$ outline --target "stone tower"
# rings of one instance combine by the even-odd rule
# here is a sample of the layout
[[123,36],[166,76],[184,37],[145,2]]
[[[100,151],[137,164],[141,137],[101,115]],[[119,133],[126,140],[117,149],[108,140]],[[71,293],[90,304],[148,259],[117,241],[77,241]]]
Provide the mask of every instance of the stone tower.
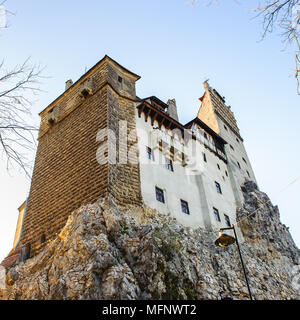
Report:
[[30,191],[26,208],[19,246],[28,248],[31,256],[39,252],[44,243],[55,236],[65,224],[70,213],[82,205],[90,203],[101,197],[107,197],[122,205],[141,203],[139,172],[138,164],[123,163],[115,162],[100,164],[96,157],[97,152],[103,148],[107,142],[97,135],[101,129],[109,129],[115,132],[117,157],[122,150],[126,152],[128,145],[119,139],[119,123],[126,123],[128,132],[135,129],[134,104],[136,97],[135,83],[140,77],[126,69],[109,57],[107,55],[73,84],[66,86],[66,91],[62,94],[40,113],[41,120],[38,141],[38,145]]
[[205,91],[202,97],[200,98],[201,104],[197,117],[205,123],[226,141],[225,150],[228,162],[228,171],[237,206],[241,205],[243,201],[243,196],[241,186],[245,181],[245,177],[252,181],[256,182],[256,179],[241,136],[234,113],[231,111],[231,107],[226,105],[225,101],[225,97],[222,96],[205,81],[204,84]]

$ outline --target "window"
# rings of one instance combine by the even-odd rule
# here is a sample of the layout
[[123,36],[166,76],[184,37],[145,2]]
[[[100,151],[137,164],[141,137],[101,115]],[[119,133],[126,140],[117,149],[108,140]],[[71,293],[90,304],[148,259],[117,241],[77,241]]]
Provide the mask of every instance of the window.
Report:
[[228,130],[225,124],[224,126],[224,129],[227,131]]
[[207,139],[208,139],[208,137],[206,133],[204,131],[204,138]]
[[236,138],[236,141],[239,143],[240,142],[238,138]]
[[241,169],[241,166],[239,162],[237,162],[239,169]]
[[85,99],[89,96],[89,91],[86,89],[84,89],[81,93],[82,98]]
[[228,178],[228,173],[225,169],[225,173]]
[[173,172],[174,171],[173,168],[173,164],[172,160],[168,159],[166,159],[165,167],[169,170]]
[[170,155],[171,159],[174,159],[175,150],[173,146],[171,146],[170,151]]
[[249,178],[250,178],[250,173],[247,171],[246,171]]
[[228,215],[224,214],[226,226],[227,225],[229,228],[231,225],[230,219]]
[[234,152],[234,149],[232,145],[230,145],[230,147]]
[[163,147],[162,140],[160,140],[159,142],[159,146],[158,149],[159,147],[159,151],[163,151]]
[[146,147],[147,153],[147,158],[154,161],[154,157],[152,149],[150,147]]
[[182,212],[187,213],[185,214],[190,214],[188,204],[189,203],[183,200],[181,200],[181,206]]
[[45,234],[42,234],[41,239],[41,244],[42,244],[46,242],[46,238]]
[[215,182],[216,189],[218,193],[222,194],[221,188],[219,183],[217,182]]
[[123,85],[123,81],[122,77],[119,76],[118,78],[119,88],[122,89]]
[[55,120],[54,119],[50,119],[49,118],[48,123],[50,126],[50,127],[54,126],[55,122]]
[[214,208],[213,209],[214,216],[216,220],[216,221],[220,222],[221,221],[218,209]]
[[247,160],[246,162],[245,158],[242,158],[245,163],[247,164]]
[[218,169],[220,170],[220,166],[221,165],[217,164]]
[[185,156],[183,152],[181,155],[182,165],[185,166],[186,165],[185,162]]
[[165,203],[164,196],[164,191],[161,189],[157,187],[155,188],[156,190],[156,199],[160,202]]
[[203,154],[203,158],[204,162],[207,162],[206,154],[204,152]]

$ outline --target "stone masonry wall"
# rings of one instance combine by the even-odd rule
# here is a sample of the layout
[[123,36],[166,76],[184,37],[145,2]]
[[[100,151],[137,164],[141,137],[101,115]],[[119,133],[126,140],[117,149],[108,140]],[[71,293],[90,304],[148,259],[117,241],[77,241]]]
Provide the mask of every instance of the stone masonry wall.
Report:
[[[133,76],[109,58],[105,57],[102,63],[75,84],[41,113],[41,123],[39,135],[39,140],[31,186],[21,237],[21,245],[31,244],[31,256],[37,254],[49,239],[58,234],[65,224],[70,213],[81,205],[93,202],[98,198],[111,196],[127,202],[140,203],[140,186],[138,165],[98,164],[96,157],[97,150],[101,143],[96,140],[97,132],[108,127],[118,132],[118,119],[127,120],[131,130],[135,127],[134,116],[135,82],[138,76]],[[80,95],[82,91],[87,88],[90,94],[85,98]],[[119,88],[118,81],[119,75],[123,78],[124,85]],[[49,116],[56,121],[49,126]]]

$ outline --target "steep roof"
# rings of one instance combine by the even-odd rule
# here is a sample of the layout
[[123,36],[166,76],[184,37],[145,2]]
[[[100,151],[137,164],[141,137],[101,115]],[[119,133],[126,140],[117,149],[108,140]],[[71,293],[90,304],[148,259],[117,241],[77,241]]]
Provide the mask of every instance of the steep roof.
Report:
[[231,129],[237,136],[241,139],[240,133],[234,114],[231,110],[230,106],[227,106],[225,102],[225,98],[215,89],[210,86],[206,80],[204,83],[205,92],[203,96],[199,99],[203,103],[204,99],[208,97],[211,102],[212,107],[214,111]]

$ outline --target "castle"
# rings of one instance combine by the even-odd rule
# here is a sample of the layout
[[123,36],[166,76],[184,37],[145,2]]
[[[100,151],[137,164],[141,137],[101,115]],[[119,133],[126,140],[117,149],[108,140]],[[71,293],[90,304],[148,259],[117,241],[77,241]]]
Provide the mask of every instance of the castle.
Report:
[[154,96],[140,99],[136,94],[135,83],[140,77],[122,66],[107,55],[74,83],[70,80],[66,82],[66,90],[39,114],[41,119],[36,157],[29,196],[20,209],[12,256],[16,259],[21,256],[21,260],[37,254],[46,243],[57,235],[65,224],[70,213],[84,204],[91,203],[99,198],[109,198],[120,207],[145,205],[174,217],[185,226],[200,227],[211,230],[236,223],[236,208],[244,201],[241,186],[246,180],[256,180],[233,113],[225,103],[225,99],[205,81],[204,93],[200,99],[201,104],[197,116],[186,124],[179,123],[175,98],[164,102]]

